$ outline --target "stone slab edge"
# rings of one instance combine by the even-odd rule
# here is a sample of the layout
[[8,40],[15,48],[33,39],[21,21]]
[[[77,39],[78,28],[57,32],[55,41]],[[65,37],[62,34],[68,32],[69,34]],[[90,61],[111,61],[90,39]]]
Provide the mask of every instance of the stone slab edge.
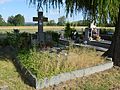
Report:
[[13,59],[13,62],[15,66],[17,69],[18,71],[19,69],[19,71],[22,76],[22,78],[23,76],[26,81],[27,79],[27,83],[31,86],[36,88],[36,83],[37,79],[36,79],[35,75],[32,74],[29,70],[25,68],[17,58]]
[[111,61],[108,62],[103,64],[100,64],[96,66],[91,67],[78,70],[77,70],[70,72],[58,74],[57,76],[53,76],[50,78],[46,78],[42,80],[37,80],[36,83],[36,88],[37,90],[40,89],[46,88],[53,85],[57,85],[61,83],[62,82],[64,82],[68,80],[74,79],[80,77],[86,76],[99,72],[107,70],[113,67],[113,62]]

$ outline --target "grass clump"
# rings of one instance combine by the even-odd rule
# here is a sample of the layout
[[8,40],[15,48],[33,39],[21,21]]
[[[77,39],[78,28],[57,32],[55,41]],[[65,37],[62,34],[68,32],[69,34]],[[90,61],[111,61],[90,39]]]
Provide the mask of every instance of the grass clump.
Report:
[[58,54],[56,53],[49,53],[48,51],[40,52],[39,52],[35,50],[31,50],[26,52],[24,51],[19,54],[19,56],[18,56],[22,64],[27,68],[35,75],[40,79],[42,79],[46,77],[51,77],[51,76],[66,72],[72,71],[78,69],[84,68],[96,65],[102,63],[103,63],[106,61],[98,55],[95,50],[88,49],[84,48],[69,48],[68,50],[64,50]]

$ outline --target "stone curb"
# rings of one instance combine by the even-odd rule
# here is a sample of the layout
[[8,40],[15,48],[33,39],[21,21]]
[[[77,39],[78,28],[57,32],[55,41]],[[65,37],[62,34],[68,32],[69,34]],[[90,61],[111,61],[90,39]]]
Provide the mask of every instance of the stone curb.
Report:
[[80,77],[86,76],[99,72],[107,70],[113,67],[113,62],[110,61],[104,64],[102,64],[95,66],[91,67],[78,70],[77,70],[70,72],[58,74],[57,76],[53,76],[50,78],[46,78],[43,80],[37,80],[36,83],[36,88],[37,90],[40,89],[46,88],[53,85],[57,85],[61,83],[62,82],[64,82],[68,80],[74,79]]
[[31,86],[36,88],[36,83],[37,79],[35,75],[32,74],[29,70],[25,68],[17,58],[16,58],[12,60],[14,61],[13,62],[15,66],[22,76],[22,78],[23,76],[26,81],[27,79],[27,83]]

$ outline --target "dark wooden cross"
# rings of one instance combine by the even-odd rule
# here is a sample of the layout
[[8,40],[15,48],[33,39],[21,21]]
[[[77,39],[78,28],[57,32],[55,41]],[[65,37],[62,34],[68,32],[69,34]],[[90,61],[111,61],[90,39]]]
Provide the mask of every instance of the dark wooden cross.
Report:
[[43,17],[43,12],[38,12],[38,17],[33,17],[33,21],[38,21],[38,41],[40,41],[44,42],[43,39],[44,39],[43,30],[43,22],[47,22],[48,20],[48,18],[47,17]]
[[33,17],[33,21],[38,21],[38,33],[44,32],[43,31],[43,22],[47,22],[48,20],[48,18],[47,17],[43,17],[43,12],[38,12],[38,17]]

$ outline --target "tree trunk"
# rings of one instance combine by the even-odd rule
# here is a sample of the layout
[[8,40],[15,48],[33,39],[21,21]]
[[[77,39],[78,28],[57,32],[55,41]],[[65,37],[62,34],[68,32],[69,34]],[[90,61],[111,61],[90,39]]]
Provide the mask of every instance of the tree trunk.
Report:
[[115,34],[114,32],[112,43],[110,47],[107,52],[104,53],[103,56],[113,57],[112,58],[115,66],[120,66],[120,6],[119,9],[118,17],[115,27]]

